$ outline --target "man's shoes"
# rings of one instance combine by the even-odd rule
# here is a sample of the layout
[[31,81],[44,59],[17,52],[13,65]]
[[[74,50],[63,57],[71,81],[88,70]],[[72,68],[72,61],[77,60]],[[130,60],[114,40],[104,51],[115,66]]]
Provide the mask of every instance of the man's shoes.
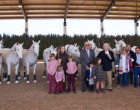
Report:
[[113,90],[112,89],[108,89],[108,91],[113,92]]
[[82,92],[85,92],[85,90],[82,90]]

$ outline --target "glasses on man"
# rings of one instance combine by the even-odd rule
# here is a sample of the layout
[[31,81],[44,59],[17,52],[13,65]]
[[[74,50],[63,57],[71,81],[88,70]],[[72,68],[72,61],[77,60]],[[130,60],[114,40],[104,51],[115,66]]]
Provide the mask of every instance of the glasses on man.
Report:
[[86,45],[84,46],[88,46],[90,45]]

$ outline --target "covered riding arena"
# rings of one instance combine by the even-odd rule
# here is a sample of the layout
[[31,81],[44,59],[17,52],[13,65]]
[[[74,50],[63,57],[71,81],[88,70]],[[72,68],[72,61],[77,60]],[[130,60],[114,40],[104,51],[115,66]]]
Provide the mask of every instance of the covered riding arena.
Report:
[[[14,68],[12,68],[11,83],[9,85],[4,82],[0,85],[0,110],[94,110],[140,110],[140,87],[135,89],[132,83],[126,88],[121,87],[116,89],[116,78],[113,82],[113,93],[106,90],[104,94],[102,93],[97,94],[96,92],[90,94],[88,91],[84,92],[81,91],[81,79],[80,74],[76,82],[76,90],[77,90],[76,94],[72,93],[54,94],[48,94],[48,88],[47,79],[42,78],[44,65],[42,60],[39,59],[36,74],[37,72],[37,83],[33,83],[33,75],[32,73],[33,69],[31,66],[30,71],[31,75],[30,76],[31,83],[26,85],[26,82],[23,78],[23,73],[18,85],[14,83],[15,79]],[[101,39],[104,35],[104,21],[107,19],[114,19],[133,20],[135,27],[135,31],[134,35],[138,35],[138,26],[139,26],[138,22],[140,18],[140,0],[0,0],[0,19],[25,19],[25,32],[28,36],[28,19],[55,19],[59,18],[64,19],[64,35],[67,35],[67,19],[100,19],[101,27],[100,29],[101,33]]]

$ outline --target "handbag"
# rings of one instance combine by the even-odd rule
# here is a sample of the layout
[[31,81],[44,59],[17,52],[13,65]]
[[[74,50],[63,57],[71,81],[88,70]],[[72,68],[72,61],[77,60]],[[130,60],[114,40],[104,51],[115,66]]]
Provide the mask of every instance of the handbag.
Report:
[[133,66],[133,62],[132,64],[131,60],[129,60],[129,67],[132,68]]

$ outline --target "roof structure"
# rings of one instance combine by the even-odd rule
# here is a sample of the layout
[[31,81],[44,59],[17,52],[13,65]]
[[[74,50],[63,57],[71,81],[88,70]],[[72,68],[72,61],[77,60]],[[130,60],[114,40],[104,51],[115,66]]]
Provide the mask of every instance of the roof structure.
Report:
[[140,17],[140,0],[0,0],[0,19],[42,19],[40,18],[46,19],[61,18],[65,20],[71,18],[78,19],[82,18],[83,19],[105,19],[103,18],[110,19],[139,19]]

